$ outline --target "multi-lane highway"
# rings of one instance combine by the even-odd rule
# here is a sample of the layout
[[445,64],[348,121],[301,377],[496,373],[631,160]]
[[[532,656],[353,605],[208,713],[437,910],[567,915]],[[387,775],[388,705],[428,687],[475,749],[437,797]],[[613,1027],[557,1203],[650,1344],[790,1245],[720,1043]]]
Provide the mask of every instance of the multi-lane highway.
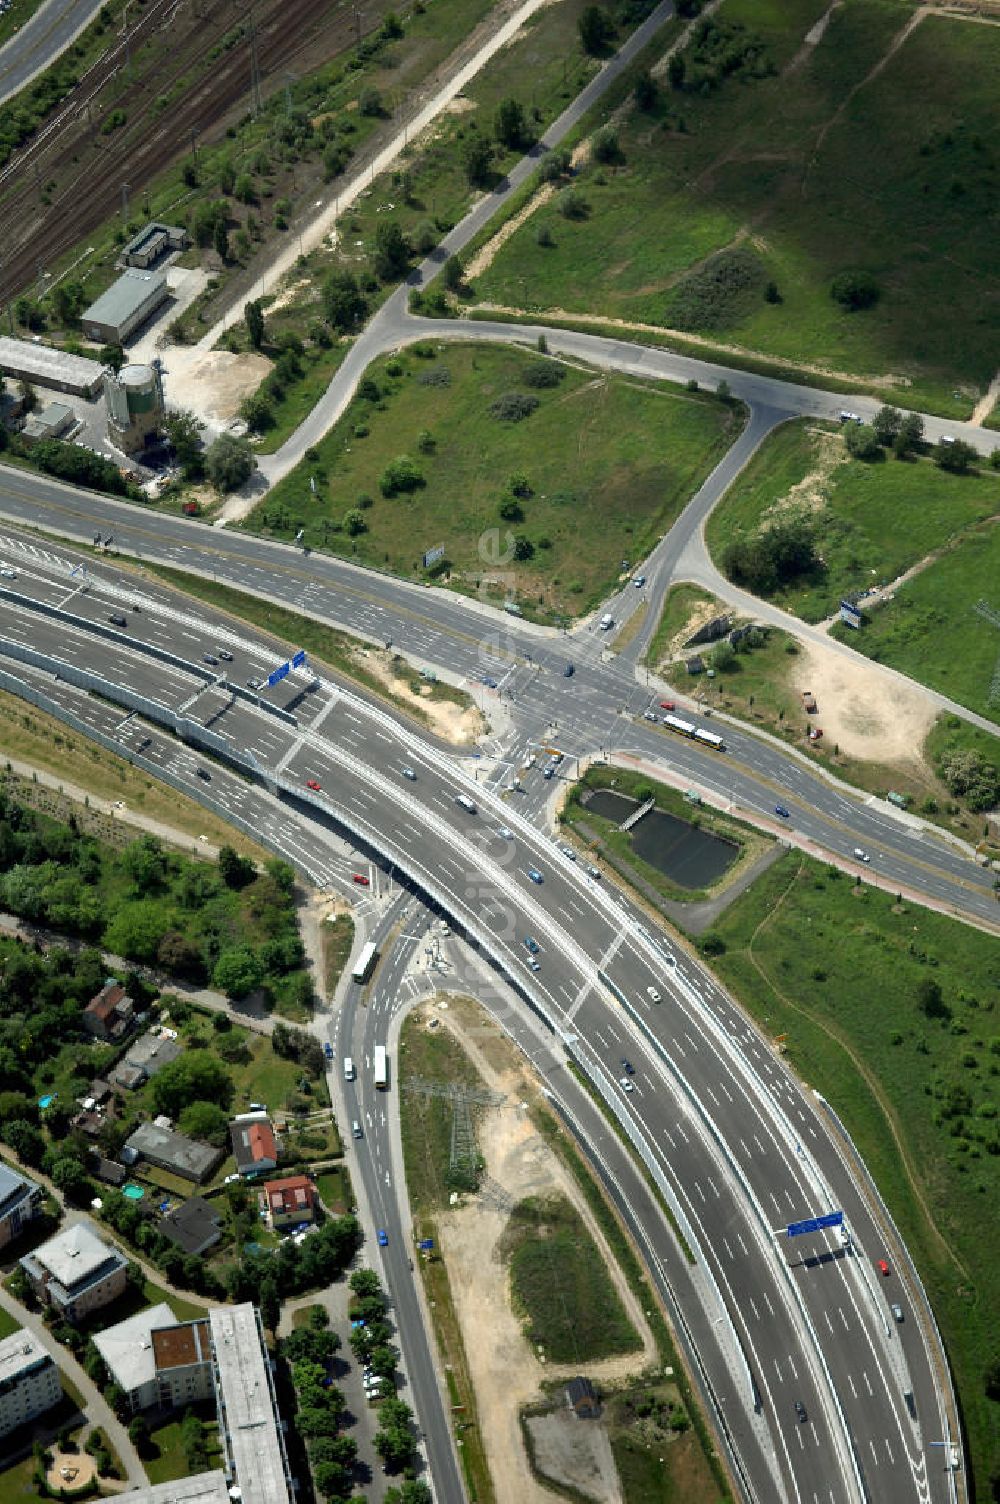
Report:
[[[122,695],[144,719],[174,724],[218,754],[188,771],[192,793],[208,796],[228,753],[258,775],[244,784],[240,814],[265,831],[280,808],[314,814],[316,827],[346,833],[357,849],[371,848],[440,906],[509,979],[543,1029],[556,1062],[572,1055],[619,1118],[683,1230],[696,1261],[690,1266],[659,1218],[646,1243],[692,1322],[699,1360],[749,1497],[803,1501],[947,1499],[952,1478],[928,1443],[955,1435],[917,1287],[902,1276],[879,1219],[858,1193],[824,1116],[700,965],[646,930],[641,916],[526,818],[535,801],[478,781],[454,758],[343,687],[293,676],[263,695],[245,686],[268,668],[270,652],[245,631],[100,565],[71,578],[62,549],[0,538],[6,568],[3,620],[7,650],[34,658],[34,673],[58,669],[61,680],[97,675],[106,701]],[[785,1222],[836,1207],[846,1209],[852,1242],[846,1247],[830,1232],[786,1247],[779,1234]],[[695,748],[652,731],[644,755],[695,756]],[[577,673],[599,703],[604,665],[584,651]],[[517,672],[533,675],[540,691],[562,677],[557,660],[540,669],[537,651]],[[928,849],[928,860],[947,880],[949,853]],[[870,813],[840,794],[844,819]],[[876,1260],[889,1254],[893,1273],[880,1276]],[[182,751],[173,777],[188,770],[191,754]],[[890,1316],[890,1295],[905,1314],[901,1324]],[[739,763],[736,746],[715,769]],[[526,937],[539,946],[535,972]],[[630,740],[645,734],[627,722]]]

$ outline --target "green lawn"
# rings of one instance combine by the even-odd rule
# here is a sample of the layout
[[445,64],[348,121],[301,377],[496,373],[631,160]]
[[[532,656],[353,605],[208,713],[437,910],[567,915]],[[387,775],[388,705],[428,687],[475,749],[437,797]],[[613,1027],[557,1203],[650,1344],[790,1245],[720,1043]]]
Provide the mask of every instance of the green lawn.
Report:
[[0,1309],[0,1340],[11,1335],[20,1328],[21,1323],[12,1316],[4,1309]]
[[354,923],[350,914],[340,914],[323,921],[322,936],[324,967],[323,990],[327,999],[332,998],[350,953],[354,937]]
[[718,614],[723,613],[723,605],[707,592],[696,586],[684,583],[670,586],[665,599],[659,622],[646,652],[644,661],[655,670],[664,662],[672,639],[687,627],[693,613],[701,607],[715,603],[718,607]]
[[627,1315],[605,1265],[579,1213],[564,1196],[531,1197],[516,1203],[504,1233],[504,1257],[509,1261],[514,1305],[524,1319],[527,1338],[552,1362],[581,1364],[641,1349],[640,1339]]
[[[863,82],[913,13],[901,0],[850,0],[833,11],[822,39],[794,72],[784,72],[811,26],[828,8],[825,0],[726,0],[712,22],[745,26],[771,76],[753,79],[745,69],[707,91],[663,85],[652,109],[633,108],[619,134],[624,164],[587,167],[575,183],[590,212],[577,222],[565,219],[552,202],[538,209],[502,248],[490,269],[475,280],[478,297],[508,306],[601,314],[673,328],[749,351],[873,379],[888,378],[908,405],[964,414],[995,372],[1000,252],[995,226],[995,82],[1000,65],[1000,36],[995,29],[927,16],[871,83]],[[830,296],[831,281],[842,270],[871,272],[882,291],[876,306],[847,313]],[[740,268],[710,291],[688,272],[710,254],[731,246],[739,236]],[[768,282],[775,283],[779,301],[764,299]],[[538,243],[543,223],[555,244]]]
[[[875,463],[851,460],[837,427],[808,421],[786,424],[770,435],[709,519],[705,535],[715,563],[722,569],[729,546],[778,522],[801,518],[810,526],[823,565],[814,576],[775,592],[770,599],[812,623],[834,615],[843,596],[888,583],[937,550],[953,547],[967,533],[976,537],[982,522],[1000,515],[1000,474],[989,469],[960,476],[941,470],[929,457],[901,463],[890,455]],[[850,634],[851,645],[862,646],[870,631]]]
[[399,1054],[400,1114],[405,1167],[411,1205],[415,1218],[448,1207],[451,1190],[448,1179],[453,1111],[451,1103],[445,1098],[407,1092],[407,1081],[414,1076],[439,1082],[460,1082],[476,1088],[482,1084],[476,1069],[460,1046],[442,1029],[428,1030],[423,1022],[411,1017],[404,1023]]
[[[150,1455],[143,1455],[143,1464],[151,1484],[165,1483],[188,1476],[189,1472],[182,1443],[180,1420],[173,1420],[152,1430]],[[213,1403],[195,1404],[194,1411],[205,1422],[204,1437],[210,1469],[220,1465],[221,1455]]]
[[[369,374],[372,383],[321,443],[319,463],[305,463],[273,488],[244,525],[268,536],[289,538],[304,527],[306,543],[412,578],[426,578],[421,555],[437,545],[444,547],[443,578],[455,588],[494,600],[516,594],[525,610],[551,620],[579,614],[597,602],[618,577],[621,557],[639,558],[652,547],[738,432],[743,415],[713,398],[567,368],[514,348],[462,346],[438,355],[431,347],[376,362]],[[385,497],[379,484],[387,465],[404,455],[412,459],[422,483],[408,494]],[[537,398],[538,408],[520,422],[498,421],[489,408],[510,392]],[[519,500],[520,518],[501,519],[499,507],[512,476],[523,474],[531,494]],[[552,387],[529,387],[539,367],[565,375]],[[350,538],[343,519],[359,506],[365,532]],[[316,496],[310,492],[310,476],[318,476]]]
[[[995,1008],[1000,989],[1000,948],[995,937],[919,907],[904,905],[898,913],[893,898],[792,852],[781,859],[720,917],[715,927],[729,948],[712,965],[772,1035],[787,1035],[787,1052],[801,1076],[830,1100],[851,1131],[896,1219],[928,1288],[955,1373],[981,1492],[1000,1464],[1000,1408],[984,1396],[984,1371],[1000,1350],[1000,1263],[987,1252],[1000,1232],[1000,1137],[996,1126],[1000,1102],[1000,1045]],[[939,984],[948,1016],[942,1019],[925,1016],[917,989],[928,981]]]
[[984,716],[1000,723],[1000,701],[989,697],[1000,657],[1000,629],[973,609],[983,599],[1000,614],[1000,528],[990,522],[968,532],[961,542],[896,591],[894,600],[872,612],[861,632],[850,634],[851,646],[877,661],[888,663]]

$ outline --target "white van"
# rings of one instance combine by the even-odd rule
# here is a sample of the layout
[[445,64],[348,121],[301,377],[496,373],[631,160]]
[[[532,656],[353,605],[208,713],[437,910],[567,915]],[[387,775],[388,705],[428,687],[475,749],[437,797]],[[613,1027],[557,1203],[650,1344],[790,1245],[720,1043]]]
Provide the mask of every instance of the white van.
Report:
[[455,802],[466,810],[471,814],[477,814],[477,807],[474,801],[465,794],[455,795]]
[[345,1081],[353,1081],[356,1075],[354,1063],[352,1057],[344,1057],[343,1065],[344,1077]]

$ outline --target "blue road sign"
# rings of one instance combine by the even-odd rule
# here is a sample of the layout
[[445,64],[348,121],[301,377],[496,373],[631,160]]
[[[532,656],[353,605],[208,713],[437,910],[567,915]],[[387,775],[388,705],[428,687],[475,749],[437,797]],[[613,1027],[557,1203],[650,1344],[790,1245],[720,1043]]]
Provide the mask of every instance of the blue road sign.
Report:
[[419,1241],[418,1248],[422,1250],[430,1250],[434,1248],[434,1239],[426,1239]]
[[829,1227],[842,1225],[845,1216],[841,1209],[824,1215],[789,1224],[786,1229],[786,1236],[790,1238],[803,1234]]
[[306,660],[306,654],[305,650],[298,650],[291,659],[291,666],[294,668],[301,666]]
[[267,681],[268,685],[272,686],[279,682],[287,676],[290,669],[289,663],[285,662],[271,672]]

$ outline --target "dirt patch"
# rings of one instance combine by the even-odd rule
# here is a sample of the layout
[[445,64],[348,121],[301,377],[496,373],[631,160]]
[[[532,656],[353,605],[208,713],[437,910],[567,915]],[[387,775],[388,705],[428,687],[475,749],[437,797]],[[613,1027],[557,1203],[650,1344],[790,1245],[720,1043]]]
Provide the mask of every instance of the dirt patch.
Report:
[[466,280],[470,282],[489,268],[496,256],[507,240],[511,238],[534,213],[554,196],[555,190],[554,185],[548,184],[542,187],[528,202],[523,208],[505,222],[494,236],[483,245],[469,263],[466,269]]
[[463,95],[458,95],[445,106],[443,113],[448,115],[459,116],[475,111],[478,107],[475,101]]
[[46,1474],[46,1482],[56,1497],[72,1496],[79,1492],[87,1491],[97,1478],[96,1460],[85,1451],[65,1452],[56,1450],[53,1455],[53,1462]]
[[[643,1343],[643,1352],[588,1365],[588,1376],[597,1381],[615,1381],[631,1377],[656,1359],[656,1348],[642,1311],[616,1264],[589,1209],[573,1180],[537,1132],[527,1112],[527,1101],[535,1092],[494,1026],[486,1024],[478,1009],[449,1000],[449,1008],[427,1007],[424,1017],[436,1017],[462,1046],[491,1090],[505,1094],[505,1106],[486,1114],[477,1127],[477,1140],[492,1184],[507,1194],[475,1199],[442,1215],[437,1226],[466,1347],[484,1441],[498,1500],[518,1499],[521,1504],[550,1504],[553,1495],[533,1477],[523,1447],[519,1421],[520,1407],[539,1398],[541,1380],[573,1377],[577,1368],[542,1363],[527,1341],[510,1303],[509,1280],[498,1251],[509,1218],[508,1206],[528,1197],[561,1194],[573,1204],[597,1245],[624,1306]],[[489,1342],[478,1340],[488,1331]]]
[[433,688],[426,684],[416,696],[410,692],[410,678],[400,676],[396,667],[386,654],[371,651],[363,654],[364,668],[385,685],[405,704],[408,699],[416,703],[427,717],[435,734],[457,745],[464,746],[475,744],[488,728],[485,718],[476,706],[463,706],[453,701],[432,699]]
[[192,409],[211,426],[222,427],[236,417],[241,400],[256,390],[271,368],[271,362],[264,356],[252,353],[235,354],[224,350],[207,350],[171,346],[166,355],[167,375],[165,386],[168,406]]
[[842,4],[844,0],[834,0],[826,11],[808,31],[800,48],[786,68],[783,76],[787,77],[796,72],[809,57],[822,38],[834,11]]
[[762,521],[780,521],[790,512],[799,513],[804,512],[817,513],[825,508],[829,499],[828,484],[835,470],[848,460],[840,434],[810,428],[809,432],[814,441],[815,467],[783,496],[776,499],[762,514]]
[[826,744],[836,743],[842,752],[858,759],[888,765],[910,764],[927,770],[920,751],[938,713],[930,698],[918,685],[890,678],[879,665],[800,639],[800,654],[792,661],[791,679],[797,690],[811,689],[819,703],[815,723],[823,727]]
[[600,1504],[620,1504],[621,1490],[608,1433],[603,1425],[582,1421],[566,1407],[551,1414],[529,1418],[528,1423],[538,1471]]

